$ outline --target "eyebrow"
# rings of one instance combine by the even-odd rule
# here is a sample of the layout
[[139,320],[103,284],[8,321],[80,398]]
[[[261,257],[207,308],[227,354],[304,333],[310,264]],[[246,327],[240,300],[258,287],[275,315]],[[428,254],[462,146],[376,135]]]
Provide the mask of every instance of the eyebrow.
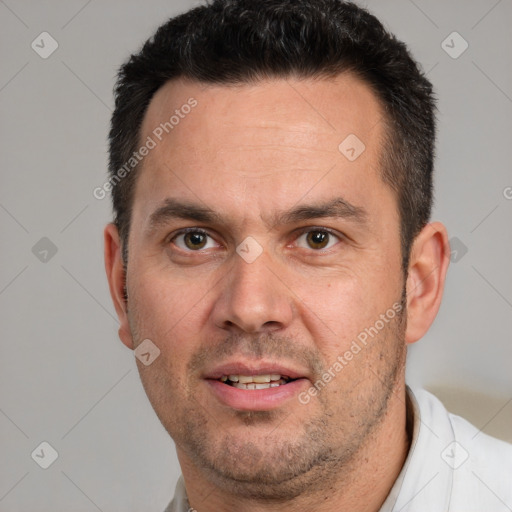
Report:
[[155,229],[174,219],[178,219],[191,220],[204,223],[212,223],[221,221],[221,216],[209,208],[171,198],[164,200],[164,204],[151,214],[149,220],[149,230]]
[[289,211],[275,214],[273,225],[280,224],[290,224],[317,218],[340,218],[349,220],[362,225],[366,223],[368,215],[366,210],[362,207],[353,205],[342,197],[338,197],[326,202],[298,206]]
[[[300,205],[288,211],[274,213],[271,217],[270,226],[285,225],[318,218],[340,218],[349,220],[361,225],[366,224],[368,215],[363,207],[353,205],[341,197],[338,197],[328,201],[311,204]],[[148,230],[152,231],[175,219],[190,220],[207,224],[222,224],[226,222],[223,216],[207,207],[173,198],[167,198],[162,205],[149,216]]]

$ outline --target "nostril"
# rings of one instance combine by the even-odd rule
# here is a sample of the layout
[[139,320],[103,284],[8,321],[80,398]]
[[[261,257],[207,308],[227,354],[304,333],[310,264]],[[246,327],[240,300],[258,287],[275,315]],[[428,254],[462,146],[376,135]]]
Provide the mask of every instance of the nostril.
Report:
[[273,331],[282,328],[282,324],[280,322],[274,321],[268,321],[264,323],[262,327],[266,330],[271,330]]

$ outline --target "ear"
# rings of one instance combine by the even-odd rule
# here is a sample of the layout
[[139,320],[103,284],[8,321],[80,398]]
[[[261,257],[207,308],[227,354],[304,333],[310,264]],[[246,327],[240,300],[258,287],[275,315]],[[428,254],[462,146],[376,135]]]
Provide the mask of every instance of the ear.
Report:
[[127,309],[127,304],[124,297],[125,289],[125,274],[122,257],[122,247],[117,227],[111,223],[106,226],[104,232],[104,251],[105,267],[109,285],[110,292],[120,323],[118,334],[121,340],[128,348],[133,349],[134,347],[128,320]]
[[425,335],[436,317],[441,303],[449,261],[450,253],[447,231],[444,225],[438,222],[427,224],[417,236],[412,245],[408,271],[407,286],[407,318],[406,343],[414,343]]

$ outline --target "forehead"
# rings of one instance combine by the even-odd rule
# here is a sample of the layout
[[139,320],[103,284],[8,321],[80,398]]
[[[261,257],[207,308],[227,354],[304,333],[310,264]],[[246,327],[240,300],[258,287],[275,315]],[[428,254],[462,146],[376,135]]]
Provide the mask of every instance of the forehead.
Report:
[[[201,153],[211,150],[211,142],[219,150],[219,143],[225,142],[222,149],[229,150],[231,145],[246,146],[256,135],[258,142],[267,139],[272,140],[275,134],[287,141],[305,144],[305,149],[336,150],[344,136],[353,133],[369,141],[382,116],[380,103],[371,88],[351,74],[344,74],[332,79],[279,79],[260,81],[253,84],[229,85],[206,85],[183,80],[169,81],[157,91],[151,101],[143,121],[142,136],[149,135],[162,124],[171,121],[172,129],[162,134],[165,139],[172,138],[176,144],[184,144],[188,147],[193,147]],[[203,136],[200,143],[190,136],[193,131]],[[198,105],[190,110],[186,104],[193,99]],[[252,131],[232,129],[244,127]]]
[[303,80],[293,79],[278,79],[234,86],[201,84],[183,80],[170,81],[158,90],[148,108],[141,130],[141,141],[154,140],[154,146],[144,159],[136,187],[135,202],[142,201],[145,216],[170,194],[206,204],[212,209],[245,208],[246,215],[249,202],[257,209],[275,209],[276,205],[291,206],[306,194],[312,199],[324,198],[335,189],[357,204],[364,196],[390,193],[380,178],[381,141],[384,127],[380,103],[369,87],[353,75],[345,74],[332,79]]

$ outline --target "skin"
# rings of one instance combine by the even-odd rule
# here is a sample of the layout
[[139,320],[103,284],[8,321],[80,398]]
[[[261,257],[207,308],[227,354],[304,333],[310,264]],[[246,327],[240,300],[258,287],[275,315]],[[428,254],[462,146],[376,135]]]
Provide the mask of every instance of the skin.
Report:
[[[174,440],[191,506],[200,512],[241,510],[248,511],[378,511],[401,469],[410,445],[406,425],[405,364],[406,345],[421,339],[435,318],[441,301],[449,254],[446,229],[438,222],[427,225],[414,241],[406,280],[402,271],[397,203],[393,192],[379,176],[384,128],[381,105],[371,90],[354,76],[344,74],[330,80],[270,80],[235,87],[209,86],[178,80],[163,85],[151,101],[141,129],[141,141],[193,96],[199,104],[145,157],[136,185],[128,247],[127,272],[124,276],[120,239],[114,224],[105,228],[105,262],[111,292],[120,322],[119,336],[131,350],[148,337],[160,350],[160,356],[148,367],[137,361],[144,388],[160,420]],[[293,369],[303,377],[294,396],[275,407],[230,407],[217,398],[205,377],[226,360],[247,364],[274,363]],[[404,296],[403,313],[390,320],[306,405],[299,401],[298,392],[306,392],[348,350],[358,334],[371,326]],[[301,206],[322,205],[340,197],[363,213],[358,220],[352,215],[286,219],[282,214]],[[204,221],[167,216],[151,223],[152,216],[170,198],[214,212],[217,217]],[[362,154],[351,163],[337,148],[349,134],[355,134],[366,146]],[[178,230],[199,227],[209,235],[204,249],[189,249]],[[249,264],[235,250],[246,237],[254,237],[263,252]],[[329,239],[325,248],[310,244],[321,236]],[[126,277],[128,302],[122,297]]]

